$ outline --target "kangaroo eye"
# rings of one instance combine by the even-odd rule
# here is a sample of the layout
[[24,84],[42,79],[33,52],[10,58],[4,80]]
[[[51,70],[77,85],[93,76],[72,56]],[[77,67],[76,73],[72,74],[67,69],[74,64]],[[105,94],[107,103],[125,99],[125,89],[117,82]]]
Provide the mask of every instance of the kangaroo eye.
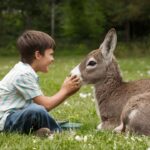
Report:
[[96,62],[94,61],[89,61],[88,66],[92,66],[96,65]]

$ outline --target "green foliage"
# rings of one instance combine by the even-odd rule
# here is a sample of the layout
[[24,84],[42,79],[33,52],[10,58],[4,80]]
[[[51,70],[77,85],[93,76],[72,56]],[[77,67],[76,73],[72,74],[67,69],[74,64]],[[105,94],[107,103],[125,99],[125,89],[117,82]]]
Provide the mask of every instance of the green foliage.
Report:
[[67,0],[61,4],[62,12],[62,17],[60,21],[61,21],[62,29],[62,36],[67,37],[74,40],[79,41],[82,39],[85,40],[92,40],[97,38],[100,37],[100,36],[104,29],[105,21],[105,17],[102,11],[102,9],[101,5],[98,1],[88,0],[81,0],[80,3],[74,0],[72,1],[67,1]]
[[135,42],[125,43],[119,42],[117,45],[117,47],[115,53],[117,56],[122,57],[136,57],[134,56],[139,57],[144,57],[148,55],[150,55],[150,45],[146,42]]
[[[75,45],[86,45],[89,49],[95,47],[100,40],[102,40],[105,34],[110,28],[115,27],[118,32],[118,39],[122,42],[126,41],[130,42],[137,41],[143,48],[143,41],[145,41],[150,34],[150,30],[149,26],[150,20],[149,11],[150,5],[150,1],[146,0],[141,1],[139,0],[131,0],[133,1],[125,0],[66,0],[62,1],[58,0],[45,0],[41,1],[37,0],[30,0],[30,2],[26,0],[14,0],[16,1],[8,0],[1,0],[0,5],[0,21],[1,19],[0,28],[0,54],[14,54],[15,42],[18,37],[24,30],[31,29],[40,30],[52,35],[56,39],[59,44],[61,49],[65,49],[67,45],[67,47],[78,47]],[[6,49],[9,51],[3,53],[2,49]],[[142,53],[139,48],[138,53]]]
[[8,43],[8,44],[2,47],[0,47],[0,56],[16,56],[18,53],[17,49],[16,51],[16,46],[14,45],[16,45],[12,40],[12,43]]
[[[104,1],[103,5],[104,9],[103,9],[107,17],[107,19],[106,20],[111,23],[108,23],[108,27],[111,27],[112,25],[119,29],[123,34],[120,35],[123,36],[124,36],[125,41],[129,41],[134,39],[134,40],[138,37],[142,37],[149,34],[146,33],[150,33],[148,22],[150,21],[149,12],[150,1],[146,0],[142,1],[142,4],[140,0],[131,0],[133,1],[127,0],[117,0],[113,1],[109,0],[102,0]],[[141,32],[141,28],[146,30],[147,31],[142,30]],[[147,23],[145,22],[147,19]]]

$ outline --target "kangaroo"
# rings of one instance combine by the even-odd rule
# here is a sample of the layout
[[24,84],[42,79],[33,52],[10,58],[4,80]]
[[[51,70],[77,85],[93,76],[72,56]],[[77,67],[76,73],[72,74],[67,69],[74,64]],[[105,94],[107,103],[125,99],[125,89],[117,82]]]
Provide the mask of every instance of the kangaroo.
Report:
[[82,81],[82,85],[89,84],[93,84],[95,93],[96,103],[97,108],[101,121],[97,128],[100,130],[112,130],[116,132],[123,132],[127,131],[139,134],[150,135],[150,79],[146,79],[135,81],[127,82],[123,81],[119,67],[119,66],[113,54],[114,50],[115,50],[117,41],[117,37],[116,30],[112,27],[106,35],[104,40],[98,49],[94,50],[88,54],[84,60],[71,71],[71,75],[75,75],[79,76]]

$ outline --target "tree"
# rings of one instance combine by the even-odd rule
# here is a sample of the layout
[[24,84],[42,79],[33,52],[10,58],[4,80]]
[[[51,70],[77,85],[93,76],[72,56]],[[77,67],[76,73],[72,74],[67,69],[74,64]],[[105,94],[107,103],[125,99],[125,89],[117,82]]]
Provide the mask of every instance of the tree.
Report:
[[61,3],[61,9],[62,15],[61,13],[60,21],[62,32],[62,36],[73,40],[74,41],[80,41],[82,40],[87,41],[85,40],[92,41],[90,40],[94,41],[95,39],[99,39],[101,33],[103,33],[105,21],[105,17],[102,10],[100,1],[96,0],[82,0],[78,1],[74,0],[65,0],[65,2]]
[[[125,34],[126,40],[127,41],[128,41],[132,38],[133,38],[136,33],[134,32],[136,28],[140,22],[144,22],[144,20],[150,21],[149,13],[148,13],[150,10],[150,1],[148,0],[143,0],[141,3],[141,0],[131,0],[133,1],[127,0],[113,0],[115,1],[108,0],[104,0],[102,4],[103,4],[105,16],[106,16],[108,22],[109,21],[111,26],[111,24],[114,24],[118,27],[123,28]],[[139,28],[138,29],[139,31]]]

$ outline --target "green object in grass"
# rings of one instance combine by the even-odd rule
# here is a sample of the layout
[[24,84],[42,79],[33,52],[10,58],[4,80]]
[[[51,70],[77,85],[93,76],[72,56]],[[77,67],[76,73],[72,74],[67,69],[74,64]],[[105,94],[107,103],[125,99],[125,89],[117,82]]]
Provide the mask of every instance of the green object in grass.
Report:
[[63,129],[67,129],[65,130],[70,129],[77,129],[81,127],[83,125],[80,123],[75,123],[67,121],[61,121],[63,122],[58,122],[58,123],[61,127]]

